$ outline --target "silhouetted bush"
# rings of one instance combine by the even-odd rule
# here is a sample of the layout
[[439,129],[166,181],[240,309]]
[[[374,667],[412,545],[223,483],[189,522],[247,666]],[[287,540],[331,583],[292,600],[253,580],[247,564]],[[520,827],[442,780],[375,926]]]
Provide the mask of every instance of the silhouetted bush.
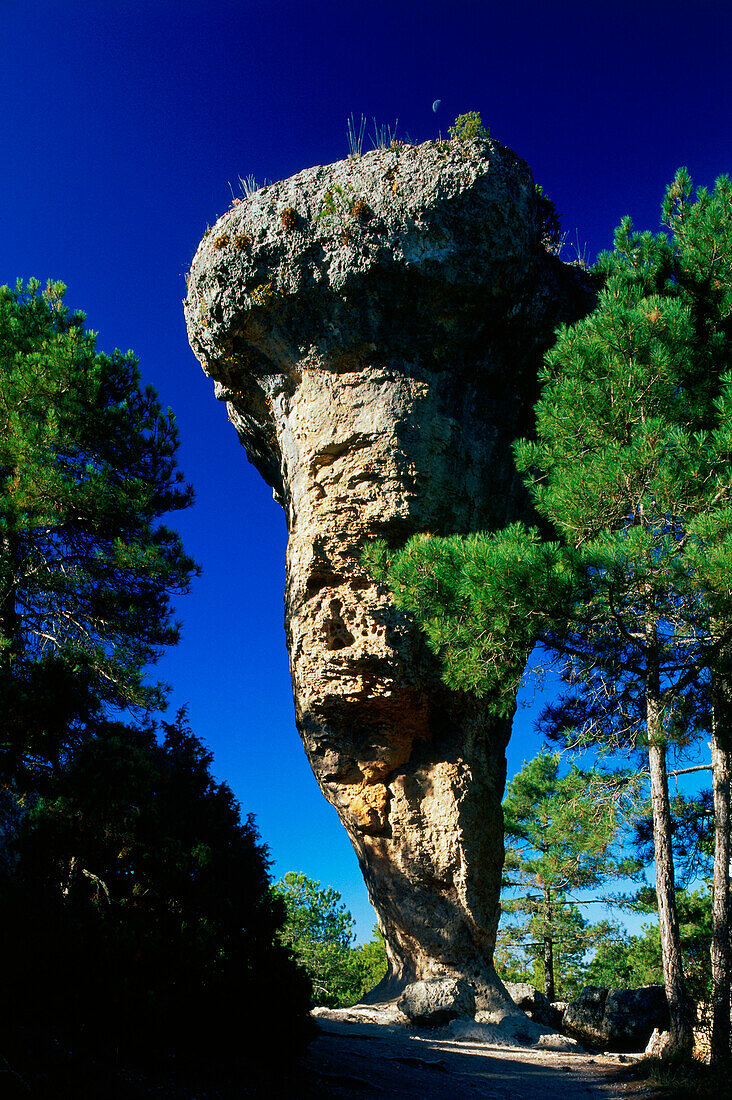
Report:
[[81,743],[57,773],[40,777],[38,792],[6,793],[0,912],[0,952],[6,1012],[0,1047],[13,1068],[37,1081],[59,1072],[59,1063],[87,1057],[117,1065],[175,1065],[187,1072],[256,1068],[264,1042],[275,1025],[288,1033],[287,1052],[297,1053],[306,1039],[310,984],[278,937],[285,909],[270,889],[267,852],[250,817],[243,821],[230,788],[210,777],[211,756],[188,728],[183,711],[174,723],[163,723],[160,742],[152,729],[102,723]]

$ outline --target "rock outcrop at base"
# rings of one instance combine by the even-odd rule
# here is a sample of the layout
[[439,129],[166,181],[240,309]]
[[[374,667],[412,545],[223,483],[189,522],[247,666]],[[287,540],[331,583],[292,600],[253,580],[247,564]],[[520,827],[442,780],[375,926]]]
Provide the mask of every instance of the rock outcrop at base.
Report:
[[568,1004],[562,1019],[562,1029],[579,1040],[606,1050],[636,1052],[644,1050],[655,1029],[662,1031],[669,1026],[668,1004],[663,986],[648,986],[635,989],[610,989],[603,987],[589,986],[584,988],[576,999]]
[[504,986],[515,1005],[527,1014],[534,1021],[551,1028],[558,1029],[561,1023],[564,1010],[558,1011],[554,1003],[550,1002],[546,995],[528,983],[522,982],[517,983],[504,981]]
[[465,980],[452,978],[438,978],[427,981],[419,981],[407,986],[397,1002],[397,1007],[416,1025],[426,1027],[439,1027],[455,1019],[468,1017],[473,1018],[476,1010],[474,990]]
[[462,144],[454,140],[377,151],[327,167],[316,167],[257,192],[225,214],[203,240],[192,263],[185,309],[190,341],[252,460],[286,510],[289,532],[285,615],[298,727],[317,781],[349,833],[386,938],[391,968],[378,996],[394,996],[413,981],[447,976],[468,979],[480,1005],[510,1004],[492,968],[503,852],[501,804],[510,721],[492,718],[487,704],[446,689],[418,631],[361,565],[362,548],[374,536],[398,545],[414,532],[448,533],[493,528],[525,514],[526,502],[511,461],[510,442],[530,426],[538,366],[556,324],[584,313],[591,303],[580,273],[547,254],[542,245],[541,209],[529,169],[510,150],[490,141]]

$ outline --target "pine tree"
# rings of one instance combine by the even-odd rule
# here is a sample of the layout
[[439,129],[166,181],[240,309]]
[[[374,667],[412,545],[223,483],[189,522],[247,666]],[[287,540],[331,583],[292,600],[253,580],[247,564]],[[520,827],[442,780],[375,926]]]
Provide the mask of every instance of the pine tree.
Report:
[[353,917],[342,902],[340,892],[329,886],[324,887],[301,872],[289,872],[274,886],[274,892],[284,903],[286,915],[281,941],[294,952],[295,957],[312,982],[315,1004],[331,1007],[351,1006],[373,988],[384,975],[387,967],[384,939],[378,927],[374,928],[372,941],[354,948]]
[[83,1063],[77,1073],[85,1082],[93,1063],[109,1079],[87,1093],[81,1082],[67,1095],[105,1095],[114,1062],[129,1066],[139,1058],[205,1066],[208,1078],[243,1058],[245,1070],[255,1064],[274,1015],[282,1016],[294,1050],[306,1033],[310,983],[279,939],[285,908],[271,892],[268,854],[251,816],[244,818],[230,788],[211,776],[212,755],[192,732],[183,709],[172,722],[137,727],[110,721],[91,722],[81,743],[68,753],[60,769],[46,780],[44,795],[29,800],[24,816],[4,845],[8,857],[0,866],[0,962],[4,982],[3,1054],[22,1065],[30,1058],[30,1076],[63,1073],[64,1061]]
[[36,280],[26,286],[0,287],[0,695],[4,711],[0,769],[16,778],[25,763],[58,768],[65,747],[90,715],[107,705],[158,706],[163,700],[163,685],[145,683],[145,671],[179,635],[172,617],[171,596],[186,591],[197,568],[183,550],[179,536],[159,522],[163,514],[190,506],[192,494],[176,465],[178,436],[172,412],[163,412],[154,390],[142,387],[133,353],[98,353],[94,334],[85,330],[83,314],[69,312],[63,302],[64,286],[50,282],[42,293]]
[[[556,1000],[567,1001],[574,999],[587,984],[607,984],[587,979],[587,954],[610,941],[614,942],[621,936],[618,923],[606,920],[592,922],[584,917],[578,905],[570,901],[554,905],[552,916],[553,952]],[[538,989],[545,989],[544,943],[542,937],[542,917],[538,908],[534,913],[520,915],[518,924],[514,927],[511,914],[499,927],[494,961],[498,972],[504,981],[529,983]]]
[[[731,411],[728,388],[715,400],[719,374],[730,370],[730,341],[732,330],[732,185],[726,176],[719,179],[712,194],[701,188],[692,202],[692,183],[687,171],[681,169],[666,195],[661,213],[672,234],[678,260],[674,274],[681,294],[690,304],[702,354],[694,381],[701,396],[702,422],[704,426],[717,415],[720,421],[728,425]],[[732,759],[731,659],[728,644],[720,644],[712,662],[711,700],[713,713],[711,735],[715,837],[712,933],[712,1063],[730,1062],[730,982],[732,966],[730,927],[732,904],[730,897],[730,810]],[[717,628],[721,634],[727,621],[730,566],[728,495],[715,488],[712,513],[700,517],[697,561],[708,593],[717,609]],[[729,460],[730,447],[728,435],[717,448],[720,464]],[[715,561],[709,569],[711,542]]]
[[[604,881],[629,870],[619,858],[617,846],[620,823],[617,803],[607,796],[607,779],[595,770],[584,772],[573,766],[565,776],[560,776],[560,756],[555,753],[542,752],[525,764],[508,786],[503,804],[506,841],[504,883],[510,890],[502,902],[504,912],[519,916],[519,925],[513,927],[527,939],[541,943],[541,967],[544,983],[544,992],[551,1002],[555,999],[555,954],[558,942],[568,956],[567,943],[574,933],[584,933],[576,906],[575,892],[600,886]],[[580,943],[578,947],[580,958],[588,944]]]

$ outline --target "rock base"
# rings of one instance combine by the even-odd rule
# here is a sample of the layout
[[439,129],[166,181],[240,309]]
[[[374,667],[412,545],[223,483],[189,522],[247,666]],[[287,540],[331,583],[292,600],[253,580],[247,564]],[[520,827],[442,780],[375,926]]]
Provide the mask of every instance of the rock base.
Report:
[[475,1017],[475,997],[472,987],[462,979],[445,978],[428,981],[420,981],[407,986],[397,1003],[398,1007],[416,1026],[429,1027],[439,1027],[461,1017]]
[[358,1004],[348,1008],[334,1009],[319,1007],[312,1010],[312,1016],[320,1023],[330,1026],[353,1028],[353,1034],[366,1036],[392,1034],[407,1036],[429,1035],[433,1039],[479,1043],[484,1047],[541,1050],[580,1054],[584,1050],[577,1041],[536,1023],[522,1013],[507,1014],[498,1019],[486,1012],[479,1012],[474,1016],[460,1016],[441,1026],[420,1027],[399,1008],[396,1002],[386,1002],[378,1005]]

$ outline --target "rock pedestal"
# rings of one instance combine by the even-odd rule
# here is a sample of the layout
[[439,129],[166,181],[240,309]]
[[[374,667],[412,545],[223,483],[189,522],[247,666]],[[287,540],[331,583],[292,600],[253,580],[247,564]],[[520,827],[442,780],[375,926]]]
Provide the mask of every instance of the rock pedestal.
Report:
[[578,274],[545,253],[535,188],[529,170],[510,150],[491,142],[462,145],[453,141],[380,150],[330,166],[314,168],[259,191],[230,209],[201,242],[191,268],[185,309],[191,345],[227,408],[247,453],[286,510],[289,532],[285,613],[297,722],[313,772],[352,840],[387,942],[391,970],[378,996],[394,996],[412,981],[446,976],[468,979],[481,1006],[507,1001],[492,968],[503,850],[501,809],[509,722],[491,717],[484,703],[446,689],[418,631],[361,565],[362,548],[374,536],[398,545],[414,532],[465,532],[496,527],[525,513],[526,504],[511,461],[510,442],[529,427],[537,367],[555,325],[586,310],[588,300]]

